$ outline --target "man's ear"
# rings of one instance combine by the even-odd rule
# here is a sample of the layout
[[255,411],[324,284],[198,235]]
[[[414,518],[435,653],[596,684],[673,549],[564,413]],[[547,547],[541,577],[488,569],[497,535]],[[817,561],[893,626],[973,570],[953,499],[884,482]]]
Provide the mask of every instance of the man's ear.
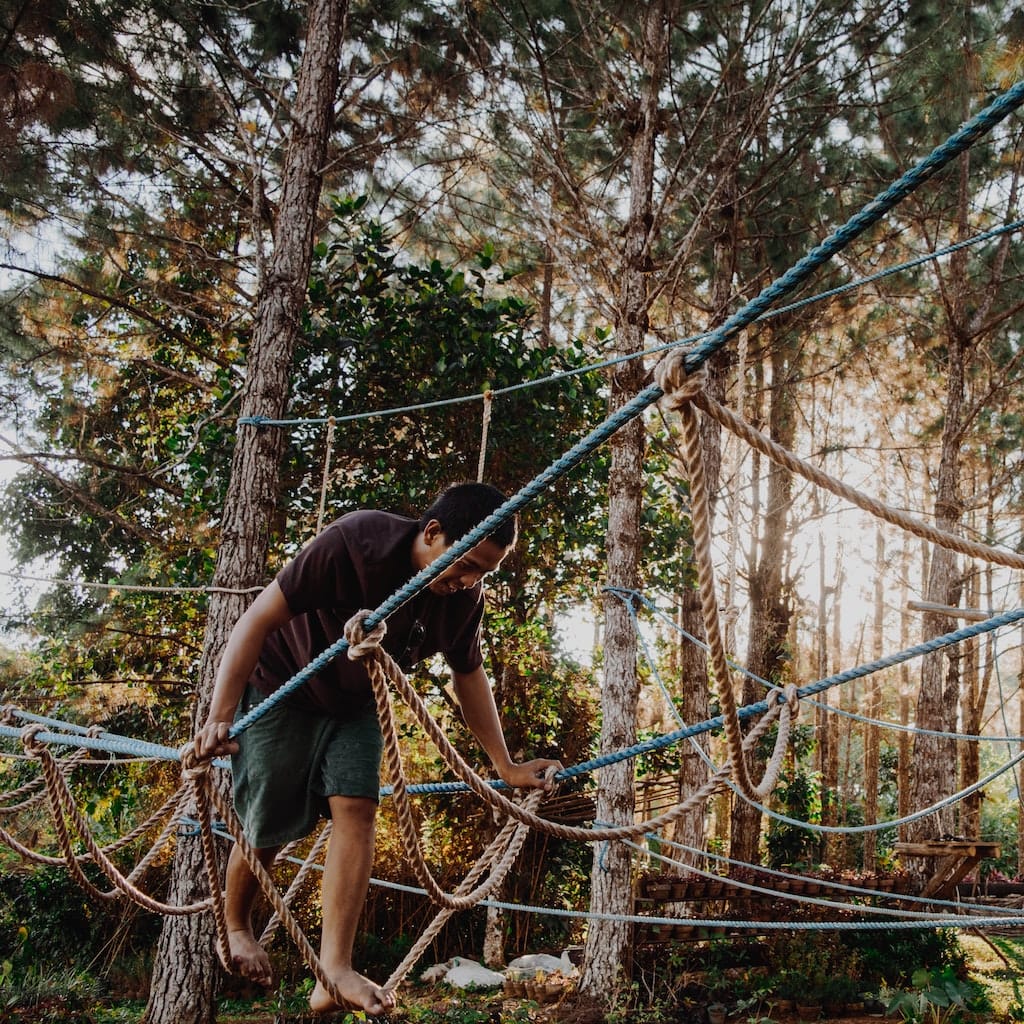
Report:
[[443,529],[439,521],[435,519],[430,519],[424,527],[422,532],[424,541],[429,547],[439,536],[444,544],[445,539]]

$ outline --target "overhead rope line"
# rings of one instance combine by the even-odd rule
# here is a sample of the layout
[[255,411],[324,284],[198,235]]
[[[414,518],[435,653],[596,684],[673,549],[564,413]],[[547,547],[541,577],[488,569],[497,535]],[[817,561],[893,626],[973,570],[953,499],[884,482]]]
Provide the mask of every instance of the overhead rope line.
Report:
[[[681,346],[691,345],[710,336],[714,331],[710,329],[686,337],[581,366],[555,372],[545,376],[502,387],[486,389],[482,392],[396,407],[348,414],[313,417],[277,418],[258,416],[239,417],[238,425],[252,425],[266,427],[287,427],[358,421],[426,411],[453,405],[486,400],[488,395],[493,399],[524,390],[611,368],[631,361],[661,354]],[[766,312],[755,318],[752,323],[761,323],[859,289],[865,286],[936,260],[966,248],[1016,231],[1024,227],[1024,218],[1010,222],[913,258]]]
[[[485,404],[484,425],[482,429],[481,462],[486,448],[487,425],[490,418],[485,406],[493,398],[578,375],[597,371],[639,358],[660,354],[706,339],[714,332],[707,330],[688,337],[584,366],[557,372],[548,376],[500,388],[490,388],[480,393],[400,407],[337,416],[285,419],[272,419],[260,416],[239,418],[239,424],[282,427],[286,426],[327,424],[329,428],[339,423],[427,410],[444,406],[483,400]],[[1016,220],[934,251],[798,301],[769,311],[755,318],[755,324],[840,295],[963,249],[1024,227],[1024,220]],[[64,586],[158,593],[218,593],[244,595],[259,592],[263,587],[233,588],[210,586],[165,586],[86,581],[40,576],[0,570],[0,577]],[[326,490],[322,485],[319,525],[322,521]],[[329,435],[326,447],[330,450],[333,435]],[[326,459],[324,474],[325,483],[329,463]]]

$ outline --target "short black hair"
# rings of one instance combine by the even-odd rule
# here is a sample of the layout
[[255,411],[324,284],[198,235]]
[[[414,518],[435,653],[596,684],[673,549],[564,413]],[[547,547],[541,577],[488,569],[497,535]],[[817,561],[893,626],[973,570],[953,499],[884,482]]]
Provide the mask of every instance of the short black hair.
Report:
[[[491,485],[474,482],[463,482],[451,485],[441,492],[420,518],[419,526],[422,531],[432,519],[438,522],[448,543],[452,544],[461,539],[505,502],[507,498],[501,491]],[[518,528],[517,516],[513,515],[505,520],[486,537],[500,546],[510,548],[516,543]]]

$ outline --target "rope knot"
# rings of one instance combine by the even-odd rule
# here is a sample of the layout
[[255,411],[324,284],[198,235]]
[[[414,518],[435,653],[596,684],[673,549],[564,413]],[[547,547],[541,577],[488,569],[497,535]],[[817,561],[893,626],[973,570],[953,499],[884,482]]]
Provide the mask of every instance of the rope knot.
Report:
[[193,741],[189,741],[180,748],[179,755],[183,778],[191,780],[209,773],[212,763],[212,758],[200,758],[196,753]]
[[364,609],[359,611],[349,619],[344,628],[344,635],[349,644],[347,653],[350,660],[359,660],[366,657],[379,648],[386,633],[386,623],[381,620],[368,634],[365,630],[364,622],[373,612]]
[[26,752],[33,757],[38,757],[45,750],[45,745],[36,739],[37,734],[45,730],[45,726],[41,723],[37,723],[33,722],[25,725],[22,729],[20,735],[21,742]]
[[16,707],[12,704],[0,705],[0,725],[8,727],[13,727],[16,720]]
[[707,374],[703,365],[695,373],[687,373],[685,366],[685,360],[689,351],[685,349],[675,349],[667,354],[654,368],[655,381],[664,394],[662,401],[668,408],[675,410],[689,402],[705,388]]
[[793,683],[789,683],[782,686],[773,687],[770,692],[775,702],[787,705],[790,714],[791,720],[795,721],[798,715],[800,708],[800,697],[798,687]]

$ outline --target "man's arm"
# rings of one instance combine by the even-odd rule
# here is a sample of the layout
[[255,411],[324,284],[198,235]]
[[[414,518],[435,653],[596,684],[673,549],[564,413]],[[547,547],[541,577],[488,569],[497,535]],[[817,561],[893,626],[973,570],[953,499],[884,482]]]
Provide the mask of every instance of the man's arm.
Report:
[[549,767],[562,768],[561,762],[549,759],[537,759],[521,763],[514,762],[509,753],[491,687],[484,669],[480,667],[469,673],[452,672],[456,696],[466,723],[484,750],[501,779],[513,788],[553,788],[553,783],[544,781]]
[[222,756],[236,752],[238,743],[228,738],[235,711],[257,662],[266,637],[289,621],[293,615],[278,584],[275,580],[265,588],[238,620],[231,632],[218,667],[211,704],[205,725],[195,734],[194,747],[197,757],[204,758]]

